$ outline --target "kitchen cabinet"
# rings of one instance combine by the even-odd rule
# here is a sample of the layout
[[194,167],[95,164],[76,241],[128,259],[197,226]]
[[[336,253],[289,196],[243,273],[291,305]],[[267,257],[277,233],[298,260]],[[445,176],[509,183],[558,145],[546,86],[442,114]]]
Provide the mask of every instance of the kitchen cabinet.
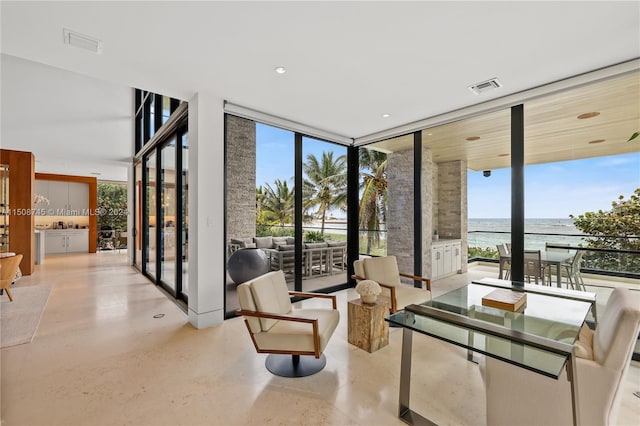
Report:
[[89,187],[88,183],[69,182],[40,180],[35,180],[35,192],[46,197],[49,201],[49,206],[41,205],[37,206],[42,213],[46,212],[49,215],[65,216],[68,215],[79,215],[84,216],[88,214],[89,204]]
[[56,230],[46,230],[45,245],[45,254],[76,253],[87,253],[89,250],[88,238],[89,234],[88,229],[61,229]]
[[461,270],[461,240],[440,240],[440,241],[432,243],[432,252],[431,279],[437,279],[456,273]]

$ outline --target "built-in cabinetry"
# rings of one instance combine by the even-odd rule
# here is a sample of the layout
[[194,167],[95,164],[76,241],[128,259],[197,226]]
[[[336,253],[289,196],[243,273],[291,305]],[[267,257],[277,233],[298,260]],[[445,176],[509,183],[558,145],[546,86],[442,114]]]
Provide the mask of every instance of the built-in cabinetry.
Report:
[[52,229],[50,230],[46,230],[45,245],[45,254],[73,253],[80,252],[88,252],[89,248],[88,237],[89,233],[89,229]]
[[461,269],[461,240],[442,240],[437,242],[432,242],[432,268],[431,279],[437,279],[454,273],[458,273]]
[[35,193],[46,197],[49,201],[49,205],[44,208],[39,210],[42,214],[63,216],[74,215],[88,215],[89,209],[89,186],[87,183],[41,180],[35,180]]

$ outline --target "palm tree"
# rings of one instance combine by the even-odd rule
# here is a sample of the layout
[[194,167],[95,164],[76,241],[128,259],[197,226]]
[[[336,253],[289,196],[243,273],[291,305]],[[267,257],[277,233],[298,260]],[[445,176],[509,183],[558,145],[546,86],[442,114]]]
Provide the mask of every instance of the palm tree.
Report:
[[273,223],[277,223],[282,227],[287,223],[292,223],[294,216],[294,188],[289,189],[287,182],[276,179],[273,187],[266,182],[261,207],[265,219]]
[[303,165],[303,169],[306,175],[304,182],[303,191],[304,206],[305,210],[317,207],[317,217],[321,217],[321,234],[324,234],[324,229],[327,212],[335,207],[345,208],[347,197],[346,156],[342,155],[333,160],[333,152],[323,152],[320,162],[314,154],[309,154],[306,161]]
[[381,152],[367,149],[359,149],[359,163],[362,176],[360,208],[359,209],[359,229],[367,229],[367,248],[366,253],[369,254],[373,244],[378,244],[381,226],[381,223],[386,223],[387,187],[387,155]]

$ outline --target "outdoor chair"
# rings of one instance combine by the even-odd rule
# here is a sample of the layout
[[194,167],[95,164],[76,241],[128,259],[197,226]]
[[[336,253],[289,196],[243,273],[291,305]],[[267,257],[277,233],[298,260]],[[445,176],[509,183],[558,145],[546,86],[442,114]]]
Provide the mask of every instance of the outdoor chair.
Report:
[[[569,263],[561,263],[560,268],[561,277],[567,277],[567,288],[584,291],[587,291],[582,277],[580,271],[583,258],[583,251],[578,250]],[[551,268],[545,268],[547,278],[551,283],[551,276],[552,272]]]
[[535,284],[539,284],[545,285],[544,272],[542,265],[541,258],[541,254],[539,250],[528,250],[524,252],[524,279],[529,283],[534,282]]
[[[404,309],[406,305],[423,303],[431,299],[431,286],[430,279],[409,274],[399,272],[396,256],[385,256],[383,257],[377,257],[360,259],[354,262],[354,273],[353,278],[358,281],[363,280],[372,280],[378,282],[382,289],[381,295],[390,299],[390,312],[394,313]],[[426,289],[419,288],[401,283],[400,277],[403,277],[424,282],[426,285]]]
[[[267,370],[276,375],[286,377],[301,377],[311,375],[323,369],[327,361],[323,352],[339,322],[339,312],[337,308],[335,295],[288,291],[284,274],[281,270],[270,272],[237,286],[238,297],[241,309],[236,314],[245,316],[245,322],[255,348],[258,353],[269,353],[265,363]],[[307,298],[315,297],[331,299],[332,308],[315,308],[293,309],[290,298],[293,296]]]
[[[594,332],[583,324],[578,340],[575,344],[577,391],[580,425],[615,425],[622,392],[626,391],[623,385],[640,329],[640,299],[627,288],[617,288],[612,291],[603,314]],[[572,425],[572,410],[570,386],[565,370],[558,380],[544,376],[486,356],[480,366],[486,392],[486,412],[488,425]]]
[[511,251],[507,247],[505,243],[496,245],[500,257],[499,262],[499,274],[498,278],[507,280],[510,278],[511,264]]

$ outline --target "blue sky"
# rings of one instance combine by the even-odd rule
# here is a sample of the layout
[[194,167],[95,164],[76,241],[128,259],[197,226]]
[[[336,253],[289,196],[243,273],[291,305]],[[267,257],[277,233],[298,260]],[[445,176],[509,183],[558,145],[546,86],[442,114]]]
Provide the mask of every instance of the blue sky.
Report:
[[[273,186],[275,179],[285,179],[292,178],[294,174],[294,133],[292,132],[256,123],[256,138],[258,142],[256,150],[256,185],[259,186],[268,183]],[[346,155],[346,147],[309,138],[303,138],[303,160],[304,162],[309,154],[313,154],[320,160],[323,152],[324,151],[334,150],[334,159],[341,155]],[[294,182],[289,182],[291,188]]]
[[[570,214],[579,215],[588,211],[609,210],[612,202],[622,195],[628,198],[640,185],[640,153],[630,154],[527,166],[525,170],[525,218],[569,218]],[[469,172],[468,177],[468,218],[508,218],[510,214],[510,169],[493,170],[490,177],[485,178],[481,172]]]
[[[578,215],[588,211],[609,210],[613,201],[623,194],[627,199],[640,185],[640,152],[630,154],[527,166],[525,170],[525,217],[530,218],[569,218],[570,214]],[[256,178],[257,186],[268,182],[272,184],[276,178],[291,178],[294,173],[294,136],[292,132],[257,123],[257,163]],[[485,178],[481,172],[468,172],[468,218],[508,218],[510,214],[510,169],[493,170],[490,178]],[[346,153],[346,148],[333,144],[305,138],[303,145],[303,159],[310,153],[320,158],[323,151],[334,150],[336,156]]]

